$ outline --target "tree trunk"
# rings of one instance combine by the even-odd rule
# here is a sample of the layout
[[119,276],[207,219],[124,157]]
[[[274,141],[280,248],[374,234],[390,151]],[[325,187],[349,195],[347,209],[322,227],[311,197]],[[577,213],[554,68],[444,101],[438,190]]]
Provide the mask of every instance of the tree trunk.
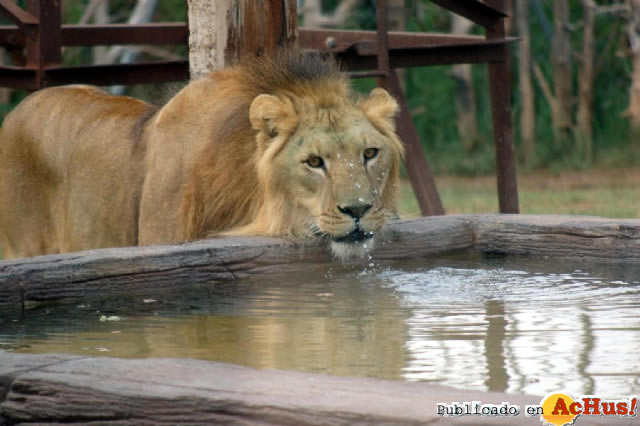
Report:
[[[95,24],[101,25],[105,25],[110,23],[109,7],[109,0],[103,0],[101,1],[96,1],[92,2],[90,6],[95,5],[95,10],[93,11],[93,15]],[[105,46],[95,46],[93,48],[94,64],[107,64],[108,62],[107,57],[109,48]]]
[[596,5],[593,0],[582,0],[584,10],[583,19],[584,24],[583,33],[583,47],[581,61],[581,66],[579,72],[579,94],[577,118],[578,136],[578,145],[581,149],[586,161],[590,161],[592,156],[592,142],[593,88],[595,77],[594,63],[595,57],[594,45],[595,19]]
[[189,38],[189,53],[191,78],[196,79],[214,70],[231,64],[243,55],[260,55],[267,54],[280,46],[294,45],[297,37],[297,0],[188,0]]
[[569,29],[569,5],[568,0],[554,0],[554,37],[552,45],[552,54],[553,80],[555,96],[555,111],[551,111],[557,119],[554,126],[554,138],[557,143],[562,143],[568,140],[572,126],[572,99],[573,95],[572,86],[572,67],[571,58],[572,54],[571,41]]
[[189,46],[189,54],[190,76],[191,80],[195,80],[214,70],[224,66],[224,47],[226,43],[226,26],[225,17],[230,10],[232,0],[219,0],[212,2],[208,0],[188,0]]
[[631,124],[632,130],[636,136],[640,134],[640,32],[640,0],[629,0],[631,15],[627,29],[627,33],[632,57],[632,70],[631,83],[629,95],[629,103],[628,114]]
[[323,14],[322,9],[322,4],[321,0],[305,0],[303,4],[302,16],[303,18],[303,26],[307,28],[327,27],[334,28],[343,24],[350,15],[353,9],[360,0],[342,0],[336,9],[333,14],[327,15]]
[[[478,133],[476,116],[476,105],[475,94],[472,79],[472,69],[470,64],[453,65],[452,74],[456,81],[456,99],[457,121],[457,128],[459,137],[465,151],[469,151],[473,149],[478,140]],[[466,34],[471,30],[473,23],[457,14],[451,13],[452,25],[452,33],[457,34]]]
[[531,73],[531,42],[529,26],[529,0],[518,0],[516,3],[517,9],[516,16],[518,32],[521,39],[519,46],[519,86],[521,102],[520,125],[521,138],[526,164],[532,164],[535,158],[535,118],[534,95]]

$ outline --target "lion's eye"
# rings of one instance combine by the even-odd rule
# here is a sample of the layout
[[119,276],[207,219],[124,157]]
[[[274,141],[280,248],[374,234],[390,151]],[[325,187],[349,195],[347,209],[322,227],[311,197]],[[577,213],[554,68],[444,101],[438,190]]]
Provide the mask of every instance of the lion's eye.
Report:
[[319,168],[324,167],[324,161],[321,157],[317,156],[311,156],[305,161],[308,166],[314,168]]
[[365,162],[366,161],[370,160],[376,157],[379,151],[379,149],[375,148],[369,148],[365,150],[363,155],[364,155]]

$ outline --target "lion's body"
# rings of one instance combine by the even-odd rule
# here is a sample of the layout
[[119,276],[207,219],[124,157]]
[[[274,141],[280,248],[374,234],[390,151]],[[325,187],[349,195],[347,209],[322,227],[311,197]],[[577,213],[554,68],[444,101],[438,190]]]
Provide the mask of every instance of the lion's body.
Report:
[[[286,188],[286,173],[278,170],[293,161],[293,143],[284,140],[298,134],[304,126],[315,129],[324,128],[318,112],[335,109],[331,125],[338,117],[363,121],[365,105],[355,105],[343,76],[331,69],[296,69],[295,61],[286,55],[284,60],[263,60],[219,71],[188,85],[160,109],[132,98],[112,96],[90,86],[74,86],[46,89],[31,95],[7,117],[0,133],[0,242],[5,258],[73,251],[92,248],[182,242],[226,231],[237,234],[254,234],[302,236],[311,216],[309,201],[296,200],[297,190]],[[257,101],[263,93],[287,100],[296,118],[275,110],[268,100]],[[391,179],[396,179],[399,157],[394,153],[393,170],[388,170]],[[366,131],[385,126],[371,118]],[[262,129],[270,120],[274,121],[274,129]],[[268,134],[276,128],[277,132],[271,144]],[[285,157],[282,164],[276,164],[275,155]],[[304,67],[323,67],[316,61]],[[389,193],[385,202],[390,203],[393,196]],[[347,123],[337,130],[345,131]]]
[[[50,89],[35,93],[19,106],[5,121],[0,141],[0,227],[2,231],[3,257],[12,257],[71,251],[92,247],[131,245],[138,241],[135,228],[140,189],[143,178],[142,168],[143,148],[131,145],[129,133],[136,123],[138,115],[144,112],[147,106],[135,100],[111,97],[90,88],[75,87]],[[108,142],[97,135],[104,132],[111,134]]]

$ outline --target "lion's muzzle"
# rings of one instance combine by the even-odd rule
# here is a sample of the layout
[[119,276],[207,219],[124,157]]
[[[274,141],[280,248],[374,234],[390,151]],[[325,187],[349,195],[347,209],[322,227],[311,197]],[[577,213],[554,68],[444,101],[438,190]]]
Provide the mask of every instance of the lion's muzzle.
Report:
[[363,231],[358,224],[357,226],[353,231],[348,234],[334,239],[335,242],[342,243],[356,243],[368,240],[374,237],[374,232]]

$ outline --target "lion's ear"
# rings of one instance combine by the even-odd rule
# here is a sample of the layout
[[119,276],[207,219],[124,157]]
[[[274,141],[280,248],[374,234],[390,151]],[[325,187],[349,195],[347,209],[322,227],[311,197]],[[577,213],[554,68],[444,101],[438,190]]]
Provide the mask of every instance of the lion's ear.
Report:
[[399,110],[398,102],[385,90],[380,88],[375,88],[367,98],[359,102],[359,105],[369,120],[378,127],[383,125],[393,131],[395,130],[395,123],[394,118]]
[[254,99],[250,106],[250,120],[254,129],[262,132],[272,138],[280,133],[290,131],[290,127],[294,127],[297,123],[295,110],[291,102],[287,99],[281,99],[272,95],[261,94]]

